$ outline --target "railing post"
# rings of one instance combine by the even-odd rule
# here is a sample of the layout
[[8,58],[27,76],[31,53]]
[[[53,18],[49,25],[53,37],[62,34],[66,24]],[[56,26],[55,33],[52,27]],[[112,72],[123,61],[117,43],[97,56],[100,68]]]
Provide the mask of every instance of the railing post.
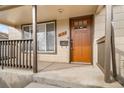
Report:
[[2,51],[1,49],[2,55],[2,61],[1,64],[3,70],[4,68],[4,64],[3,66],[4,62],[4,41],[2,41]]
[[112,13],[112,19],[111,17],[112,22],[111,23],[112,25],[111,30],[112,28],[111,33],[111,44],[112,58],[112,62],[113,76],[116,81],[117,74],[117,70],[116,61],[116,57],[115,53],[116,55],[115,50],[115,40],[114,29],[114,25],[112,24],[113,20],[113,6],[110,7],[112,7],[111,11],[112,9],[111,15]]
[[36,5],[32,5],[32,25],[33,29],[32,27],[33,31],[33,72],[36,73],[37,73],[37,6]]
[[112,6],[110,5],[106,5],[106,14],[105,19],[106,17],[105,22],[105,65],[104,63],[105,71],[104,69],[105,75],[105,82],[110,83],[111,83],[111,70],[110,72],[111,68],[111,28],[112,24],[111,26],[112,14]]
[[2,44],[0,40],[0,64],[2,67],[1,58],[2,58],[1,55],[1,46]]

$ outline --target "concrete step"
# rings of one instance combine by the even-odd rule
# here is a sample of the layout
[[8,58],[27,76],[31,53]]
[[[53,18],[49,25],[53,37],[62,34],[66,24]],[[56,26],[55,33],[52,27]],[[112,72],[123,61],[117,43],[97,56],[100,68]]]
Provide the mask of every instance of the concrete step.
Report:
[[11,68],[6,68],[4,69],[0,69],[0,87],[2,87],[9,88],[7,87],[12,88],[23,88],[28,84],[31,82],[32,82],[33,78],[32,79],[33,75],[32,71],[28,70],[30,71],[23,69],[25,70],[21,69]]
[[25,87],[26,88],[59,88],[56,86],[49,85],[47,84],[43,84],[35,82],[32,82]]
[[68,82],[60,80],[51,79],[39,77],[41,78],[38,77],[35,77],[33,80],[33,82],[47,85],[60,87],[63,88],[101,88],[103,87],[92,85],[94,86],[90,85],[83,85],[70,82]]

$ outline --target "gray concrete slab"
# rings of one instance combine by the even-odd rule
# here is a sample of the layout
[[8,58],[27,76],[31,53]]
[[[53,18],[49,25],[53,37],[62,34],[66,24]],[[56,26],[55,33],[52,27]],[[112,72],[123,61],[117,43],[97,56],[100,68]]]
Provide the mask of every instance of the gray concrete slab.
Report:
[[45,87],[46,84],[46,87],[52,86],[63,87],[76,87],[74,88],[80,87],[87,88],[92,87],[90,88],[99,87],[122,88],[122,86],[117,82],[109,83],[105,83],[104,80],[104,76],[101,70],[96,66],[89,65],[75,64],[59,63],[43,62],[40,64],[38,64],[39,70],[39,72],[35,74],[31,71],[33,70],[28,70],[13,68],[4,68],[4,70],[3,71],[0,67],[0,87],[24,87],[29,84],[30,86],[28,87]]
[[32,82],[25,87],[26,88],[59,88],[59,87],[46,84],[42,84],[34,82]]
[[[33,80],[37,81],[38,82],[44,83],[45,81],[47,84],[51,84],[63,87],[77,87],[75,86],[80,87],[105,87],[109,88],[107,87],[114,88],[122,88],[122,86],[117,82],[109,83],[105,83],[104,80],[104,76],[102,72],[98,67],[89,65],[85,65],[76,67],[71,66],[71,67],[64,69],[65,68],[61,69],[54,69],[54,67],[60,66],[61,65],[57,65],[53,66],[46,69],[52,69],[51,71],[49,70],[44,71],[46,70],[44,70],[33,76]],[[53,69],[51,68],[53,67]]]
[[32,82],[33,78],[32,79],[33,75],[33,74],[31,70],[18,69],[16,68],[17,69],[11,68],[6,68],[2,69],[4,70],[0,69],[0,87],[3,88],[1,87],[9,88],[7,87],[12,88],[23,88],[24,87],[31,82]]
[[85,66],[83,64],[71,63],[72,64],[67,63],[63,63],[51,62],[38,62],[38,69],[39,73],[41,71],[43,71],[41,72],[46,71],[59,70],[72,68],[73,67],[80,67]]

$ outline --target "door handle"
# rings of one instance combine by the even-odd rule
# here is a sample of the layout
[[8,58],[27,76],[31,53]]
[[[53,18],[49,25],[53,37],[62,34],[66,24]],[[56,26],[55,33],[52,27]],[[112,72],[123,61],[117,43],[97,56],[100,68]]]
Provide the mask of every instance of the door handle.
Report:
[[71,50],[73,50],[73,40],[72,39],[70,40]]

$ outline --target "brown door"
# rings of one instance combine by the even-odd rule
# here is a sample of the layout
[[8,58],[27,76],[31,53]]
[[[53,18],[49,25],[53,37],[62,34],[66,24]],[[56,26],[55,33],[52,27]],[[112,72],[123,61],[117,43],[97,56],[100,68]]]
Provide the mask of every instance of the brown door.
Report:
[[78,62],[91,63],[92,56],[91,55],[91,50],[92,52],[91,47],[91,27],[92,21],[91,17],[82,17],[78,18],[73,18],[70,20],[71,36],[71,61],[74,62]]

